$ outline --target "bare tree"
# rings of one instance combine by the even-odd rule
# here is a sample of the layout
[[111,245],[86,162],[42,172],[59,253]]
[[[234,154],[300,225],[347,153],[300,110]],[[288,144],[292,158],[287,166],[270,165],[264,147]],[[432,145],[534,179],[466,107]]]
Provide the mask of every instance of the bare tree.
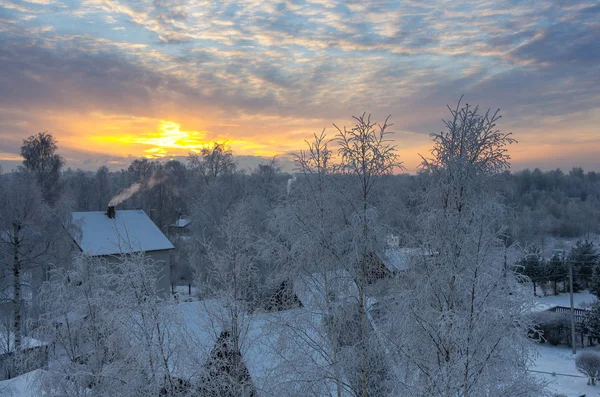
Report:
[[376,253],[381,251],[382,239],[375,209],[372,205],[372,190],[381,176],[390,174],[396,169],[401,167],[396,147],[389,142],[389,128],[388,119],[381,125],[371,121],[370,115],[365,114],[354,118],[357,124],[351,129],[336,127],[338,131],[336,142],[339,146],[339,152],[341,159],[338,170],[350,176],[352,181],[358,185],[358,198],[354,200],[352,196],[346,198],[352,206],[354,213],[351,218],[349,228],[352,245],[349,260],[354,266],[352,273],[357,286],[360,336],[359,351],[360,359],[361,395],[365,397],[369,395],[369,366],[370,354],[369,350],[371,338],[368,312],[367,289],[378,266]]
[[[344,274],[335,270],[342,268],[342,251],[338,242],[343,223],[344,215],[340,211],[333,187],[329,178],[333,170],[330,162],[332,154],[328,147],[328,142],[324,131],[319,135],[315,134],[312,142],[307,142],[308,150],[300,152],[295,159],[296,164],[303,176],[299,178],[295,177],[288,182],[288,204],[273,211],[270,229],[273,234],[272,248],[278,251],[277,260],[282,278],[293,280],[297,290],[306,292],[302,295],[303,303],[311,312],[319,315],[311,319],[317,323],[301,321],[290,326],[299,340],[313,338],[312,333],[321,335],[320,341],[331,341],[337,339],[333,325],[337,318],[335,296],[343,292],[338,286]],[[306,345],[314,347],[304,352],[306,356],[311,357],[316,354],[322,357],[325,364],[320,373],[313,376],[330,378],[335,382],[335,392],[338,397],[342,396],[350,387],[344,380],[338,343],[332,342],[325,346],[316,345],[312,340],[306,340]],[[352,283],[348,277],[340,283]],[[294,344],[292,348],[298,348],[298,344]]]
[[[205,298],[217,299],[225,309],[214,310],[209,301],[203,301],[204,308],[210,318],[210,322],[215,324],[220,332],[216,340],[224,351],[218,352],[210,359],[206,375],[202,382],[206,395],[225,395],[230,396],[247,395],[252,388],[242,358],[242,353],[247,343],[248,329],[253,311],[256,307],[259,300],[259,290],[257,268],[258,253],[255,238],[245,222],[245,206],[241,204],[225,218],[220,228],[219,246],[209,242],[206,249],[209,265],[208,274],[197,273],[200,294]],[[228,368],[225,373],[214,368]]]
[[407,282],[398,304],[406,316],[405,327],[390,330],[394,336],[390,338],[406,364],[407,381],[419,395],[444,396],[518,396],[539,395],[541,387],[526,371],[532,357],[532,345],[525,339],[530,323],[525,316],[531,304],[510,268],[505,265],[502,220],[506,211],[496,198],[494,187],[502,171],[508,167],[507,146],[515,141],[509,135],[496,130],[497,113],[480,115],[477,109],[458,104],[451,112],[451,121],[445,122],[446,130],[438,134],[432,134],[434,145],[431,159],[424,159],[420,177],[423,183],[422,206],[419,217],[420,231],[414,235],[413,243],[421,249],[406,277]]
[[12,305],[12,330],[14,337],[15,350],[20,350],[22,340],[23,314],[23,285],[32,288],[31,280],[35,273],[41,273],[46,262],[52,259],[54,244],[60,236],[61,222],[59,211],[51,208],[43,201],[40,189],[36,183],[27,173],[15,173],[5,178],[0,179],[0,263],[3,268],[5,276],[4,280],[12,280],[3,286],[5,295]]
[[24,169],[34,173],[41,188],[43,198],[48,204],[53,205],[57,199],[60,191],[59,179],[60,177],[60,171],[65,162],[64,158],[56,153],[58,148],[57,143],[52,134],[41,132],[36,135],[31,136],[24,140],[21,149],[21,154],[24,159],[23,164]]
[[191,169],[196,171],[202,176],[204,181],[206,184],[219,178],[217,177],[231,175],[235,170],[236,166],[233,160],[233,153],[226,143],[221,143],[215,142],[209,147],[204,148],[198,153],[191,152],[189,155],[188,160]]
[[[294,267],[291,273],[298,288],[304,291],[304,304],[320,314],[331,345],[321,347],[326,354],[328,366],[322,372],[336,381],[336,394],[340,396],[349,392],[356,396],[383,395],[391,391],[390,372],[379,340],[373,332],[368,294],[369,287],[375,280],[374,273],[379,266],[377,253],[381,251],[385,238],[374,204],[373,189],[384,175],[390,174],[400,163],[394,147],[388,140],[390,124],[379,125],[371,121],[369,115],[355,117],[356,125],[350,129],[337,128],[338,134],[334,142],[339,146],[340,164],[331,164],[332,155],[324,132],[308,142],[308,150],[301,152],[295,159],[303,176],[297,176],[288,187],[288,209],[280,209],[274,223],[280,237],[286,235]],[[318,331],[320,327],[315,324],[312,329]],[[285,222],[287,216],[292,222]]]
[[580,352],[576,359],[576,366],[579,371],[589,377],[588,385],[596,385],[596,378],[600,377],[600,357],[597,353],[591,352]]
[[189,393],[172,373],[181,370],[181,364],[188,362],[182,355],[187,355],[185,326],[171,306],[165,304],[156,292],[157,265],[149,258],[141,254],[132,254],[107,261],[103,258],[78,256],[70,269],[56,268],[50,271],[50,279],[41,288],[39,299],[43,309],[37,330],[40,336],[52,342],[55,363],[43,376],[40,383],[41,390],[48,393],[68,396],[111,395],[144,396],[148,395],[183,396]]

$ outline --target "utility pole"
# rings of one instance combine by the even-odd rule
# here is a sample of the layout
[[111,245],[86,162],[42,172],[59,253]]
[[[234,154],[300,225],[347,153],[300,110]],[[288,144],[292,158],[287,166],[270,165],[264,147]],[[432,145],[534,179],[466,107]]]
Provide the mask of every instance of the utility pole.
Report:
[[[574,307],[573,286],[573,276],[572,261],[568,261],[569,271],[570,296],[570,304],[571,326],[571,332],[572,354],[574,355],[576,354],[576,350],[575,321]],[[566,253],[567,252],[563,251],[563,265],[566,261]]]

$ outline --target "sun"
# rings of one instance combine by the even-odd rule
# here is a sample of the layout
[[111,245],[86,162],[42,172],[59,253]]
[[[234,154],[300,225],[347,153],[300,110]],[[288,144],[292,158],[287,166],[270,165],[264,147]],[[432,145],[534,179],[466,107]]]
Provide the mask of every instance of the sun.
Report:
[[145,156],[149,158],[161,158],[171,154],[185,152],[196,151],[207,145],[206,138],[206,132],[193,130],[185,131],[181,129],[181,125],[172,121],[160,120],[158,131],[133,136],[124,136],[119,139],[119,143],[132,144],[139,144],[150,147],[144,150]]
[[191,152],[199,152],[205,148],[211,148],[216,142],[225,143],[237,154],[267,157],[274,157],[280,152],[276,141],[261,142],[255,139],[237,139],[233,137],[224,140],[219,134],[205,130],[193,130],[183,129],[180,123],[174,121],[162,119],[149,123],[145,120],[143,125],[132,123],[128,125],[109,124],[103,129],[108,133],[101,135],[96,135],[91,137],[95,145],[95,149],[109,149],[113,154],[117,151],[124,155],[142,156],[151,159],[159,159],[186,156]]

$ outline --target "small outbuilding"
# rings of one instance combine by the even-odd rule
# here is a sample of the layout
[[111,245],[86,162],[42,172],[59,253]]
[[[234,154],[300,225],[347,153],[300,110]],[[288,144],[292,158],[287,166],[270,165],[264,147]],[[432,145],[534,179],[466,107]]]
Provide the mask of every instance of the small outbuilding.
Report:
[[191,232],[191,226],[192,221],[190,219],[180,216],[174,224],[169,225],[168,229],[168,233],[170,237],[175,238],[181,236],[188,236]]
[[15,338],[12,332],[8,333],[0,332],[0,380],[10,379],[28,372],[41,368],[46,368],[48,365],[48,344],[36,339],[24,336],[21,341],[21,346],[19,350],[15,350]]

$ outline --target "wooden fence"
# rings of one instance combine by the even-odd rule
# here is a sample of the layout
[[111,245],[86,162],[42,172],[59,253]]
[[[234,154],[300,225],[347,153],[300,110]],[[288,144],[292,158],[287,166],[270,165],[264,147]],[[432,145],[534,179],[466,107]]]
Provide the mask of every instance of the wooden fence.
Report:
[[[575,322],[579,323],[583,322],[585,318],[588,314],[589,310],[584,309],[574,308]],[[559,306],[555,306],[548,310],[549,311],[567,315],[571,315],[571,308],[569,307]]]

